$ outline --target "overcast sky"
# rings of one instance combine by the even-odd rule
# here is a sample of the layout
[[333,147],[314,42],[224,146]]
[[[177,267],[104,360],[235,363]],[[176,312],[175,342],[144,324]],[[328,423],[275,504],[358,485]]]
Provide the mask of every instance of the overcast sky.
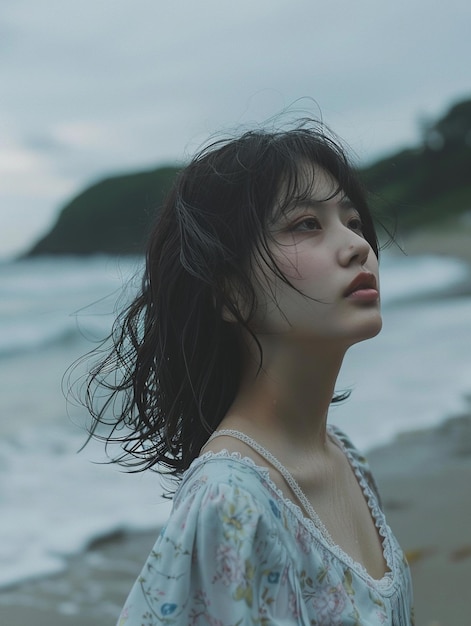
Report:
[[296,107],[322,119],[349,144],[363,163],[418,141],[420,119],[442,115],[453,102],[471,95],[471,2],[467,0],[322,0],[79,0],[0,0],[0,257],[20,252],[50,227],[62,205],[83,187],[105,175],[186,159],[212,133],[262,122],[303,97]]

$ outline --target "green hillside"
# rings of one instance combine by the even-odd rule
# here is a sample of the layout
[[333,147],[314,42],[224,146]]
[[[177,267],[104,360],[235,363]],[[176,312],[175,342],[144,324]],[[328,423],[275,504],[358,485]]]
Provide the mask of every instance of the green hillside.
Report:
[[[361,171],[366,186],[371,192],[372,207],[388,221],[397,222],[399,230],[406,231],[447,221],[471,209],[471,99],[454,105],[444,117],[425,128],[420,145],[403,150],[379,161]],[[75,198],[62,210],[56,223],[48,234],[34,245],[28,255],[51,254],[88,254],[92,253],[133,254],[142,252],[150,223],[170,186],[179,168],[174,165],[145,172],[112,177],[91,186]]]
[[150,225],[156,212],[176,175],[179,168],[175,166],[169,166],[150,171],[108,178],[93,185],[81,193],[63,208],[56,223],[48,234],[34,245],[28,256],[47,254],[57,255],[102,253],[113,254],[134,254],[142,252]]
[[426,129],[421,145],[400,152],[382,160],[363,170],[362,174],[367,188],[372,192],[372,203],[384,213],[396,215],[400,229],[409,230],[422,226],[428,227],[436,223],[447,221],[463,212],[471,209],[471,100],[467,100],[452,107],[444,117]]

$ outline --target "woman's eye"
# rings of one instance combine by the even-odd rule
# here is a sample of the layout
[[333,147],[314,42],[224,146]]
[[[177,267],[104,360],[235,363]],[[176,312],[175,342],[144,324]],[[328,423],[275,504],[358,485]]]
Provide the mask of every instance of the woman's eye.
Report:
[[348,223],[349,228],[354,231],[359,233],[359,234],[363,235],[363,225],[362,221],[359,217],[355,217],[355,218],[350,219]]
[[307,232],[321,229],[321,226],[317,218],[310,217],[299,221],[293,225],[292,230],[297,232],[301,231],[302,232]]

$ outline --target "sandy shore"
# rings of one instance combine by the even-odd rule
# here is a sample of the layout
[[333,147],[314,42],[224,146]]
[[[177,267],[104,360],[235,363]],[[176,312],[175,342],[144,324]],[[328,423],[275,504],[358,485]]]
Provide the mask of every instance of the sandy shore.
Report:
[[116,535],[95,544],[84,554],[70,559],[68,570],[57,576],[33,580],[0,592],[0,626],[114,626],[125,599],[155,541],[158,534],[157,529],[153,532]]
[[[445,224],[441,227],[417,229],[412,233],[396,239],[398,243],[407,255],[418,255],[431,254],[443,256],[458,257],[471,263],[471,217],[462,218]],[[390,250],[395,250],[393,245]]]
[[380,489],[389,524],[393,529],[408,557],[411,567],[413,580],[417,626],[463,626],[471,624],[471,602],[469,594],[469,582],[471,578],[471,415],[463,415],[449,420],[436,429],[401,435],[394,444],[372,451],[368,456]]
[[[417,626],[463,626],[470,623],[469,583],[471,576],[471,414],[447,420],[438,428],[401,435],[393,444],[371,451],[368,456],[380,488],[389,523],[398,537],[409,558],[413,575]],[[94,546],[85,554],[71,560],[69,569],[63,575],[31,582],[0,593],[0,624],[7,626],[113,626],[125,598],[157,536],[158,529],[151,533],[116,536]]]

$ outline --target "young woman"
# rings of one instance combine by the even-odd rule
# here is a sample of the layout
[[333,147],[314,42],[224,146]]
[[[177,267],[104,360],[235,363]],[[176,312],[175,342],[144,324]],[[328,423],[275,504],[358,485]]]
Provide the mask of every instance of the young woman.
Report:
[[[329,404],[341,398],[333,390],[347,348],[377,334],[381,329],[377,237],[363,189],[338,142],[314,124],[304,122],[289,130],[277,132],[253,131],[226,142],[217,142],[197,155],[179,175],[150,236],[141,292],[115,326],[113,352],[91,375],[89,395],[94,422],[114,425],[108,440],[120,440],[126,455],[121,462],[167,472],[179,479],[172,513],[127,601],[118,623],[123,626],[172,625],[387,625],[406,626],[412,623],[410,574],[402,552],[384,518],[376,488],[366,462],[343,432],[327,424]],[[108,405],[95,408],[93,385],[109,389]],[[108,415],[121,395],[118,414]]]

